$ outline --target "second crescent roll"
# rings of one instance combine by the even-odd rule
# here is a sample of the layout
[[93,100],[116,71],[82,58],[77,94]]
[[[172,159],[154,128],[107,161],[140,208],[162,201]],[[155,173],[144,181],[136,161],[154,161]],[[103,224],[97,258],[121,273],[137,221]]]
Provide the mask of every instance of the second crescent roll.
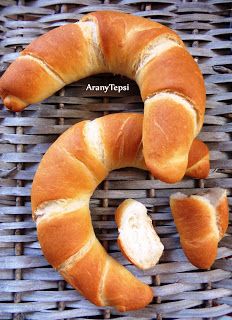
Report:
[[[153,295],[151,288],[137,279],[127,270],[108,255],[97,239],[93,230],[89,208],[89,200],[96,187],[108,174],[112,170],[128,166],[146,169],[142,151],[142,132],[143,116],[139,114],[128,114],[124,113],[104,116],[93,121],[85,121],[78,123],[67,130],[53,143],[44,156],[38,168],[33,181],[31,197],[33,216],[37,223],[38,238],[45,256],[51,265],[58,270],[69,283],[91,301],[96,304],[102,306],[111,305],[122,311],[144,308],[152,299]],[[204,152],[201,157],[195,159],[199,164],[205,156]],[[198,165],[194,161],[190,161],[191,165]],[[205,166],[205,175],[209,167]]]

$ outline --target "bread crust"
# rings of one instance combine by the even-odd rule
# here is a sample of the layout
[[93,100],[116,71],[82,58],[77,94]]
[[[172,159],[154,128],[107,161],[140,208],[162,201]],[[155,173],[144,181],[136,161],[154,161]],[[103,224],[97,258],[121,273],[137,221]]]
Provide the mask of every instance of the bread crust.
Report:
[[175,224],[180,235],[180,239],[182,247],[186,255],[193,265],[199,268],[207,269],[211,266],[214,261],[216,257],[218,240],[219,240],[218,235],[212,227],[212,218],[213,214],[212,209],[208,204],[202,201],[197,197],[191,197],[180,200],[171,201],[171,207],[174,218]]
[[17,58],[10,66],[2,76],[0,80],[0,93],[4,103],[7,107],[13,111],[21,111],[21,107],[24,107],[29,104],[40,101],[46,98],[64,86],[64,83],[60,80],[47,73],[47,71],[39,64],[33,60],[29,57]]
[[181,47],[173,47],[155,58],[142,68],[142,69],[135,78],[139,86],[143,100],[153,95],[157,92],[166,91],[177,93],[192,102],[197,112],[198,118],[198,133],[202,126],[204,118],[206,94],[203,77],[197,64],[187,50]]
[[205,196],[207,193],[200,195],[195,195],[188,197],[179,197],[175,194],[170,197],[170,204],[175,223],[180,236],[180,241],[183,249],[187,257],[192,264],[199,268],[206,269],[210,268],[216,259],[218,243],[224,234],[228,226],[228,207],[227,203],[226,192],[224,192],[218,201],[218,204],[214,205]]
[[90,70],[88,52],[88,45],[78,25],[79,24],[66,24],[68,25],[61,26],[50,31],[39,37],[33,41],[21,52],[21,55],[32,55],[46,62],[46,64],[60,76],[66,84],[88,76]]
[[[64,198],[68,199],[78,197],[85,195],[90,196],[97,186],[106,176],[110,170],[125,166],[133,166],[144,169],[144,161],[141,157],[140,150],[141,144],[142,126],[143,116],[139,114],[115,114],[99,118],[100,127],[102,130],[102,136],[106,152],[105,157],[105,164],[100,161],[91,151],[84,138],[83,130],[87,122],[85,121],[75,125],[58,138],[54,144],[50,147],[43,158],[35,175],[31,191],[32,207],[33,213],[39,205],[44,202]],[[198,177],[197,169],[194,177]],[[198,143],[192,150],[196,150]],[[194,153],[193,151],[190,156],[193,157]]]
[[[181,245],[183,249],[184,247],[184,252],[187,257],[192,264],[198,268],[203,269],[208,269],[211,267],[215,260],[217,255],[217,251],[218,239],[213,236],[209,237],[209,238],[204,240],[203,243],[198,245],[189,243],[185,244],[184,245],[184,241],[181,241]],[[207,258],[205,253],[203,252],[207,252]]]
[[[85,121],[78,124],[66,131],[47,151],[40,164],[33,181],[31,199],[34,218],[41,216],[41,211],[44,215],[38,221],[38,233],[42,248],[48,261],[54,266],[58,268],[66,280],[94,303],[101,306],[108,305],[114,306],[121,311],[131,310],[141,308],[148,304],[152,300],[153,294],[149,287],[138,280],[123,267],[110,258],[97,240],[92,244],[91,239],[95,239],[87,207],[74,209],[72,205],[68,206],[66,202],[73,201],[75,206],[75,201],[83,202],[88,206],[90,197],[93,191],[110,170],[120,167],[129,166],[139,167],[142,162],[141,155],[141,143],[143,116],[138,114],[113,114],[94,120],[95,130],[99,130],[103,151],[103,158],[92,148],[91,137],[87,137],[84,132],[89,123]],[[54,201],[56,205],[48,207]],[[60,205],[59,201],[64,202],[65,205]]]
[[109,71],[115,74],[121,74],[133,79],[134,79],[137,65],[140,55],[146,46],[152,41],[159,37],[164,36],[175,39],[180,45],[184,46],[184,44],[175,32],[165,26],[151,20],[123,13],[111,11],[98,11],[89,14],[82,18],[82,21],[93,21],[98,25],[100,38],[100,46],[107,66]]
[[65,151],[65,149],[60,147],[59,143],[54,143],[48,150],[43,158],[35,175],[32,186],[31,195],[32,210],[34,212],[41,203],[48,201],[60,199],[85,198],[90,196],[95,189],[98,183],[92,174],[84,164],[76,158]]
[[188,169],[189,169],[203,158],[207,157],[205,156],[209,157],[209,150],[206,144],[200,140],[198,139],[194,139],[189,152],[188,163]]
[[129,113],[124,113],[122,114],[108,115],[104,117],[97,119],[100,127],[102,139],[104,145],[106,166],[111,170],[116,169],[121,167],[134,166],[134,165],[138,166],[140,164],[136,161],[139,154],[139,150],[142,143],[142,115],[135,114]]
[[193,114],[194,110],[183,110],[183,105],[178,101],[174,100],[163,94],[162,98],[156,100],[155,102],[151,101],[145,104],[143,128],[143,143],[144,147],[143,151],[146,165],[149,170],[154,176],[163,181],[170,183],[174,183],[182,179],[186,171],[188,162],[188,154],[193,140],[195,128],[195,122]]
[[228,227],[229,219],[229,209],[228,200],[225,192],[224,196],[221,199],[218,204],[216,208],[217,220],[219,230],[220,234],[220,239],[222,239],[225,234]]
[[187,168],[185,175],[193,178],[204,179],[205,179],[208,177],[210,170],[209,154],[208,156],[207,154],[205,157],[200,160],[194,165],[189,168]]
[[[21,111],[29,104],[41,101],[60,89],[66,84],[97,73],[110,72],[125,75],[138,83],[143,100],[159,92],[171,92],[179,95],[190,101],[197,112],[197,129],[191,136],[192,141],[202,127],[205,109],[205,102],[206,96],[203,78],[196,63],[185,47],[183,43],[176,33],[163,25],[147,19],[123,13],[108,11],[89,13],[78,24],[69,24],[50,31],[32,42],[21,54],[21,58],[16,59],[4,74],[0,81],[0,94],[5,105],[10,109],[16,111]],[[148,158],[148,152],[145,152],[145,159],[149,169],[157,173],[157,167],[162,166],[164,161],[170,163],[173,158],[161,157]],[[144,119],[144,127],[146,131],[143,135],[143,144],[146,149],[156,153],[155,145],[146,135],[152,136],[148,115]],[[176,158],[176,167],[179,171],[170,181],[177,182],[185,173],[186,165],[183,165],[183,161]],[[172,169],[170,165],[168,170],[161,170],[158,177],[163,181],[169,181],[169,173]],[[170,145],[167,141],[172,138],[169,132],[165,144],[163,140],[163,147],[168,153]],[[189,151],[190,145],[188,140],[189,148],[182,148],[186,158]],[[185,129],[182,135],[188,135],[192,130]],[[182,146],[183,139],[176,146],[179,151]],[[172,120],[178,122],[178,116]],[[57,43],[63,44],[57,47]],[[152,108],[156,108],[155,102]],[[165,103],[163,108],[165,113]]]
[[127,199],[123,201],[118,207],[115,212],[115,221],[118,227],[120,228],[120,227],[122,223],[122,218],[125,211],[135,200],[131,199]]
[[105,164],[100,160],[91,148],[86,140],[85,133],[85,129],[87,125],[91,121],[83,121],[74,125],[63,133],[57,140],[57,144],[62,147],[69,152],[69,154],[73,156],[83,163],[92,173],[99,184],[104,178],[105,178],[109,171]]
[[206,179],[209,174],[210,169],[209,156],[209,150],[206,144],[201,141],[195,138],[191,146],[188,158],[188,164],[186,172],[186,175],[194,178],[196,176],[200,179]]
[[[59,268],[65,279],[86,296],[89,300],[98,305],[112,305],[121,310],[129,310],[143,307],[151,301],[153,295],[150,288],[138,280],[128,271],[110,258],[96,239],[90,249],[88,245],[91,238],[95,237],[90,220],[90,216],[84,217],[87,213],[86,208],[73,211],[69,206],[59,206],[59,201],[78,201],[82,200],[88,205],[90,196],[96,187],[111,169],[128,164],[135,165],[138,161],[136,157],[141,140],[142,128],[142,116],[134,114],[124,114],[120,116],[116,114],[97,119],[98,127],[102,137],[102,143],[104,151],[104,159],[100,159],[97,154],[91,149],[91,145],[84,132],[88,122],[84,121],[71,128],[59,138],[49,149],[41,162],[33,182],[32,191],[32,205],[34,213],[34,218],[44,212],[43,216],[38,221],[38,233],[42,248],[48,261],[55,267]],[[117,283],[118,295],[112,295],[108,278],[108,267],[111,274],[112,267],[115,273],[114,277]],[[141,301],[138,300],[138,296],[130,291],[135,290],[140,291]],[[57,200],[56,206],[47,206],[52,200]],[[105,149],[113,146],[112,152],[107,153]],[[84,252],[80,259],[80,252]]]
[[103,306],[107,305],[105,301],[101,298],[100,288],[102,276],[106,263],[108,256],[106,252],[102,246],[96,238],[94,243],[88,252],[80,259],[70,265],[64,266],[60,271],[61,274],[67,282],[68,282],[76,289],[86,296],[85,297],[94,303],[99,306]]
[[[114,305],[119,311],[124,312],[130,310],[134,310],[138,309],[143,308],[153,299],[153,294],[152,290],[148,285],[144,284],[137,279],[134,280],[134,276],[120,264],[111,258],[110,259],[108,272],[105,278],[104,289],[103,293],[107,300],[108,305]],[[127,289],[130,288],[130,290]]]
[[37,227],[38,237],[42,250],[46,259],[52,264],[54,268],[58,268],[61,264],[71,256],[81,249],[86,243],[93,232],[90,214],[87,204],[79,209],[72,212],[65,213],[61,214],[57,214],[50,216],[46,216],[40,219]]

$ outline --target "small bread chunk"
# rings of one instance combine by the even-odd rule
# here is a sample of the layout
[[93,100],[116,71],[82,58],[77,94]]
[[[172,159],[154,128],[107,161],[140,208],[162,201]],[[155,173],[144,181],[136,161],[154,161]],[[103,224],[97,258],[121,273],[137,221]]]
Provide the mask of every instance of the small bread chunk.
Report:
[[217,255],[218,243],[223,237],[228,226],[229,215],[228,202],[226,194],[226,190],[219,188],[213,188],[207,191],[203,191],[197,194],[188,196],[180,192],[171,195],[170,202],[171,209],[178,232],[179,232],[181,245],[189,261],[195,266],[202,269],[207,269],[211,267],[215,260]]
[[159,238],[152,224],[152,221],[147,214],[147,210],[145,206],[141,203],[132,199],[127,199],[120,204],[116,211],[115,217],[119,230],[118,244],[122,252],[125,256],[128,259],[135,265],[139,268],[143,270],[149,269],[155,266],[159,260],[163,252],[164,247]]

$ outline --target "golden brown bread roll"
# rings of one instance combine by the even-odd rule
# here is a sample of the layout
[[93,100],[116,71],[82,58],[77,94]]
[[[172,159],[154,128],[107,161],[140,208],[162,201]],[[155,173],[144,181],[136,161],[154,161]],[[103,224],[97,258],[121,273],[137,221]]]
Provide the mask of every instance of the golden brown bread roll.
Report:
[[[128,166],[146,169],[142,153],[142,130],[143,116],[139,114],[125,114],[108,115],[91,121],[83,121],[73,126],[60,136],[45,154],[39,166],[34,178],[31,195],[33,217],[37,223],[38,238],[45,257],[64,277],[68,282],[94,303],[104,306],[108,305],[115,306],[118,310],[123,311],[142,308],[152,300],[153,294],[151,289],[137,279],[123,267],[111,258],[107,254],[96,238],[92,226],[89,208],[89,200],[97,185],[106,177],[110,170]],[[201,159],[199,155],[196,159],[199,163]]]
[[96,238],[92,226],[89,209],[89,199],[95,188],[107,175],[109,170],[130,165],[134,166],[143,167],[144,163],[140,149],[142,134],[142,115],[130,114],[114,114],[91,121],[84,121],[73,126],[57,139],[44,156],[37,171],[33,182],[31,198],[34,217],[37,221],[38,237],[46,259],[63,275],[65,279],[91,301],[99,306],[111,305],[122,311],[141,308],[148,304],[153,298],[153,293],[150,287],[142,283],[123,267],[109,256]]
[[226,194],[226,190],[218,188],[215,188],[195,195],[187,196],[182,193],[173,194],[170,199],[170,204],[175,223],[180,236],[181,245],[189,261],[198,268],[207,269],[213,264],[217,254],[218,243],[224,235],[228,226],[229,211],[228,210],[228,203]]
[[106,11],[99,11],[84,16],[80,22],[63,26],[53,30],[33,41],[10,66],[0,80],[0,94],[5,105],[11,110],[19,111],[25,108],[28,104],[38,102],[47,97],[67,84],[97,73],[110,72],[125,75],[138,83],[145,106],[145,114],[143,128],[143,136],[144,154],[146,165],[153,175],[166,182],[176,182],[184,176],[187,167],[188,155],[193,140],[199,132],[203,123],[205,107],[205,91],[204,82],[200,70],[180,39],[175,32],[160,24],[144,18],[123,13]]
[[117,224],[119,231],[119,235],[117,241],[121,251],[125,257],[140,269],[145,270],[154,267],[158,262],[163,252],[164,247],[152,224],[152,220],[147,214],[147,210],[145,206],[141,203],[135,200],[131,199],[127,199],[122,202],[117,209],[115,213],[115,220]]

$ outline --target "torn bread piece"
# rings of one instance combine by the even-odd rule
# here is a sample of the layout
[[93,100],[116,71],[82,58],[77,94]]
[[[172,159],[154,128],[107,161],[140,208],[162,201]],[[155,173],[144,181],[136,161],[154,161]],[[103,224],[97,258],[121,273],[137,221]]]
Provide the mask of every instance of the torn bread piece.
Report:
[[163,252],[164,247],[159,238],[152,224],[152,221],[147,214],[147,210],[145,206],[141,203],[132,199],[127,199],[120,204],[116,211],[115,217],[119,230],[118,244],[122,252],[125,256],[128,259],[135,265],[139,268],[143,270],[149,269],[155,266],[159,260]]
[[181,245],[189,261],[195,266],[202,269],[206,269],[210,268],[216,259],[218,243],[224,235],[228,226],[229,213],[227,196],[226,195],[226,190],[219,188],[214,188],[207,191],[204,191],[197,194],[188,196],[182,193],[176,193],[170,196],[170,204],[172,213],[178,232],[179,232]]

